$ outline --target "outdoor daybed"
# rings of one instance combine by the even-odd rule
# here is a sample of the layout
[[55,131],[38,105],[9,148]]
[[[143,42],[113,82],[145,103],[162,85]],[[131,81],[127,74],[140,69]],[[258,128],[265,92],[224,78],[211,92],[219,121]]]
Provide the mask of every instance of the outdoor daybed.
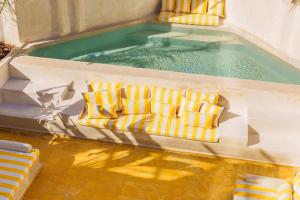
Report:
[[18,200],[22,199],[27,190],[36,177],[42,167],[39,161],[39,151],[36,149],[32,149],[32,146],[28,144],[10,141],[0,140],[0,200]]

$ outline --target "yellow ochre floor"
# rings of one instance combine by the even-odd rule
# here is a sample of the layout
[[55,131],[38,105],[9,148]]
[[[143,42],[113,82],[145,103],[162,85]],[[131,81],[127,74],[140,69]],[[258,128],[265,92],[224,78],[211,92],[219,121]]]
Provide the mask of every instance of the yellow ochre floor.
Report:
[[224,158],[182,154],[153,149],[114,144],[97,141],[69,138],[44,134],[22,133],[24,134],[0,132],[0,138],[30,143],[36,148],[40,149],[41,155],[41,162],[43,165],[41,172],[25,196],[25,200],[98,200],[224,200],[231,200],[237,175],[248,173],[277,177],[288,177],[294,175],[297,169],[289,167]]

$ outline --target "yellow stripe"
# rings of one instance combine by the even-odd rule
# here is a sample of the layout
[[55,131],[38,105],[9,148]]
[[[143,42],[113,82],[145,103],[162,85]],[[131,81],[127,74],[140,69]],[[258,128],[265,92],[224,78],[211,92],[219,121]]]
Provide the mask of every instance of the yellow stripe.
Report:
[[216,129],[212,129],[210,132],[211,136],[210,134],[210,142],[215,142],[216,140]]
[[163,119],[164,118],[160,117],[159,116],[157,126],[155,132],[156,130],[156,135],[162,135],[161,130]]
[[8,175],[0,174],[0,178],[5,179],[12,181],[15,181],[19,183],[21,182],[21,179],[17,177],[10,176]]
[[15,191],[17,188],[17,186],[15,185],[8,184],[4,183],[0,183],[0,187],[2,187],[10,189]]
[[12,164],[18,165],[26,167],[30,167],[31,165],[28,163],[26,163],[18,161],[5,159],[0,158],[0,162],[2,162]]
[[176,120],[176,125],[174,131],[174,137],[178,137],[179,132],[180,128],[181,122],[180,120]]
[[121,126],[121,129],[122,131],[126,130],[126,125],[129,118],[129,116],[124,116],[123,119]]
[[254,190],[262,191],[263,192],[276,193],[276,189],[268,188],[263,187],[254,185],[239,184],[238,183],[236,187],[239,188]]
[[0,170],[11,172],[21,174],[25,176],[27,173],[25,171],[18,169],[8,167],[0,166]]
[[7,193],[5,192],[1,192],[0,190],[0,196],[3,196],[9,198],[9,200],[13,199],[12,198],[12,194]]
[[[12,157],[21,158],[29,160],[31,160],[31,161],[35,159],[34,157],[29,155],[19,154],[12,152],[8,151],[4,151],[0,150],[0,155],[10,156]],[[31,152],[35,154],[37,153],[35,152]]]
[[276,199],[275,197],[271,197],[263,195],[249,193],[243,192],[236,192],[235,195],[238,196],[247,197],[259,199],[268,200],[276,200]]
[[182,137],[183,139],[187,139],[187,136],[189,128],[188,126],[184,126],[183,131]]

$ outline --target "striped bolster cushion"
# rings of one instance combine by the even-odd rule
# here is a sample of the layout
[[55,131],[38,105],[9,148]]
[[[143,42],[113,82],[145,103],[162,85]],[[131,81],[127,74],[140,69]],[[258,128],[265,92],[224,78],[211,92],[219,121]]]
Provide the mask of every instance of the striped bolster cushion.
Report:
[[176,0],[175,7],[175,12],[178,13],[189,13],[191,8],[191,0]]
[[145,99],[150,97],[150,87],[146,86],[134,85],[127,85],[124,89],[124,96],[122,96],[126,99],[135,99],[133,100],[141,99]]
[[192,112],[186,111],[183,116],[184,125],[189,126],[199,127],[209,129],[211,129],[213,124],[213,115],[205,113],[196,112]]
[[223,17],[225,17],[225,0],[208,0],[208,12],[206,12],[210,15],[213,15]]
[[300,200],[300,173],[298,173],[295,177],[293,181],[293,186],[294,196],[294,200]]
[[162,4],[161,11],[174,11],[175,7],[175,0],[162,0]]
[[207,103],[203,103],[201,106],[200,113],[205,113],[212,114],[214,116],[213,121],[213,126],[218,127],[219,123],[219,120],[222,113],[224,109],[223,107],[218,106],[211,104]]
[[127,99],[122,99],[123,107],[122,114],[126,114],[124,115],[131,114],[146,114],[150,112],[150,100],[148,99],[131,100]]
[[118,90],[106,91],[87,92],[85,92],[82,94],[86,102],[88,103],[100,105],[107,104],[116,104],[117,106],[117,111],[122,111],[121,92],[119,89]]
[[92,81],[88,83],[89,89],[88,87],[89,91],[110,91],[118,89],[121,89],[122,87],[122,83],[120,82],[98,82]]
[[207,12],[208,1],[206,0],[192,0],[191,7],[191,13],[196,14],[200,14],[205,15]]
[[199,112],[200,111],[200,107],[202,103],[200,102],[198,102],[186,99],[187,98],[183,98],[180,105],[179,111],[177,116],[179,117],[183,117],[184,112],[187,111]]
[[219,94],[216,92],[208,92],[194,91],[191,89],[190,89],[186,91],[186,98],[195,101],[205,101],[211,104],[216,105],[217,105],[219,97]]
[[154,114],[171,118],[175,118],[176,116],[177,109],[177,105],[170,104],[166,104],[158,101],[152,100],[151,103],[151,114]]
[[27,178],[29,171],[34,163],[35,163],[39,155],[39,151],[37,150],[32,150],[32,152],[28,153],[24,153],[13,151],[4,150],[0,150],[0,199],[5,199],[9,200],[14,199],[15,194],[23,183],[26,176]]
[[234,196],[234,200],[276,200],[277,198],[277,189],[263,184],[260,184],[247,182],[241,179],[238,179],[236,183],[236,187]]
[[107,104],[99,105],[88,103],[87,104],[87,114],[88,118],[93,119],[94,119],[117,118],[118,116],[116,112],[116,105],[114,104]]

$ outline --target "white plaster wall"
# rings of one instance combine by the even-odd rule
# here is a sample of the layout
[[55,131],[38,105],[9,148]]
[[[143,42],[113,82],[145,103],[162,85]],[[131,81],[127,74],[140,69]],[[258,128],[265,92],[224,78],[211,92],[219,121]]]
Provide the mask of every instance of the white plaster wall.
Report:
[[226,0],[226,9],[227,17],[226,21],[231,23],[244,30],[258,37],[280,51],[289,56],[296,59],[300,60],[300,6],[296,7],[292,6],[289,0]]
[[42,39],[46,39],[55,37],[84,31],[90,29],[124,22],[143,18],[158,13],[160,6],[160,0],[18,0],[16,4],[16,9],[18,24],[20,39],[22,41],[34,41]]

